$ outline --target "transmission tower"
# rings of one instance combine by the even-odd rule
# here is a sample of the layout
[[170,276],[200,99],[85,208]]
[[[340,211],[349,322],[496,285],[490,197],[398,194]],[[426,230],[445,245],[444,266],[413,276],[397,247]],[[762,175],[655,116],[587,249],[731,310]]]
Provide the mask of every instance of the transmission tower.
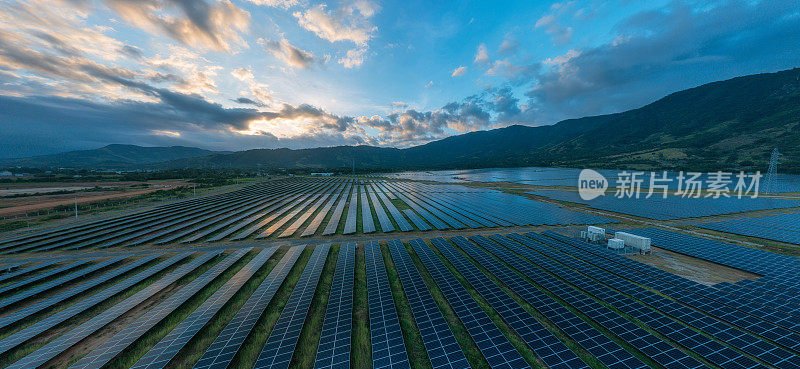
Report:
[[766,184],[765,193],[774,193],[777,189],[776,185],[777,177],[777,169],[778,165],[781,155],[776,147],[771,154],[766,180]]

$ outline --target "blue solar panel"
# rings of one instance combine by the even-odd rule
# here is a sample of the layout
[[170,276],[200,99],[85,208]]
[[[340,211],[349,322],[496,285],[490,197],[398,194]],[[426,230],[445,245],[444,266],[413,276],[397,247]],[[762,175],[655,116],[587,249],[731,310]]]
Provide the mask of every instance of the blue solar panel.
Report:
[[304,244],[289,249],[278,264],[274,267],[268,276],[257,288],[213,342],[193,368],[202,369],[224,367],[229,366],[236,353],[252,331],[258,320],[264,312],[277,291],[305,248]]
[[[138,292],[92,318],[66,333],[60,336],[32,353],[13,363],[7,368],[27,368],[36,367],[45,363],[79,342],[165,288],[217,255],[219,253],[207,253],[202,256],[166,275]],[[81,306],[80,312],[84,310],[89,306],[82,306],[85,299],[76,305]],[[104,300],[111,296],[104,291],[100,295]],[[71,309],[67,308],[55,315],[58,316]],[[9,338],[15,337],[18,333]]]
[[401,241],[397,240],[391,240],[388,245],[402,285],[421,335],[422,340],[433,368],[467,368],[469,365],[449,326],[440,311],[428,289]]
[[271,368],[288,368],[290,363],[313,297],[330,248],[330,244],[317,245],[312,255],[292,293],[261,351],[255,365],[256,369]]
[[356,243],[342,244],[339,251],[321,333],[314,365],[315,368],[350,368],[353,304],[354,280]]
[[393,368],[409,368],[410,366],[405,348],[404,341],[389,282],[380,247],[377,241],[370,241],[365,246],[366,277],[368,296],[370,323],[370,331],[373,365],[374,369]]
[[450,272],[445,265],[434,253],[426,243],[420,239],[410,240],[410,243],[446,299],[489,364],[493,368],[506,368],[510,369],[530,367],[522,357],[485,312],[481,308],[468,292]]

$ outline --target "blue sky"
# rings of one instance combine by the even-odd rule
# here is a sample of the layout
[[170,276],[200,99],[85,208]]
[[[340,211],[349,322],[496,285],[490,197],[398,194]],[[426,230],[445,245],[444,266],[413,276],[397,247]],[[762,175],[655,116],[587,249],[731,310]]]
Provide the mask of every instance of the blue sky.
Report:
[[545,125],[569,118],[617,112],[638,107],[672,92],[720,79],[797,67],[800,57],[800,8],[796,1],[475,1],[471,2],[346,0],[324,2],[293,0],[35,0],[0,2],[0,157],[18,157],[121,143],[145,145],[183,145],[224,150],[289,147],[294,148],[355,144],[407,147],[459,133],[516,124]]

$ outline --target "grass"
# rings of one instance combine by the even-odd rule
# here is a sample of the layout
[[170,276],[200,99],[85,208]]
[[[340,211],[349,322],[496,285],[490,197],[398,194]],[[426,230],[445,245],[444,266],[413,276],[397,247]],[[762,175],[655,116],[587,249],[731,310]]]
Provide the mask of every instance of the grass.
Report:
[[404,292],[395,265],[392,260],[387,245],[381,245],[381,251],[387,271],[387,273],[401,328],[408,357],[412,368],[415,369],[431,369],[432,367],[420,335],[419,329],[416,324],[411,309]]
[[250,297],[252,294],[265,279],[285,254],[288,249],[284,248],[279,248],[269,259],[225,305],[211,320],[203,329],[203,334],[195,336],[178,354],[175,359],[171,361],[167,367],[172,368],[190,367],[200,359],[207,349]]
[[361,245],[356,249],[355,270],[354,276],[355,281],[353,311],[353,321],[351,345],[351,366],[355,368],[368,368],[372,366],[371,347],[371,333],[369,325],[369,311],[366,281],[365,248]]
[[[5,367],[34,351],[44,346],[52,339],[76,327],[101,312],[109,308],[140,291],[173,271],[181,265],[190,262],[192,258],[188,258],[182,263],[177,263],[149,277],[126,290],[75,316],[50,329],[44,334],[37,337],[19,346],[0,358],[0,367]],[[31,319],[26,319],[24,323],[15,328],[22,329],[36,322]],[[60,304],[57,309],[51,310],[55,313],[72,305]],[[77,303],[78,300],[72,300]]]
[[324,266],[303,326],[289,366],[291,368],[313,368],[324,320],[338,256],[339,246],[333,246],[330,250]]
[[431,247],[434,253],[438,256],[453,275],[464,287],[470,295],[484,311],[531,367],[543,369],[547,367],[527,345],[522,338],[516,333],[478,292],[470,285],[466,279],[447,259],[439,250],[432,246]]
[[484,357],[471,337],[468,331],[442,293],[416,253],[409,244],[403,243],[417,269],[422,277],[439,309],[450,327],[450,329],[470,364],[471,368],[489,368],[489,364]]
[[[215,292],[255,256],[255,252],[251,251],[221,273],[202,289],[187,300],[148,331],[104,367],[108,368],[129,368],[178,325],[210,296]],[[178,281],[179,285],[183,286],[201,275],[223,260],[223,258],[217,258],[216,263],[207,263]]]
[[302,273],[314,249],[307,246],[298,258],[295,264],[278,290],[258,320],[244,343],[235,356],[229,366],[229,368],[237,368],[246,369],[253,368],[264,345],[278,319]]
[[407,209],[411,209],[411,207],[398,197],[390,200],[395,206],[398,210],[402,212],[402,211]]
[[[582,347],[532,305],[511,289],[481,264],[460,248],[455,247],[464,255],[478,268],[507,294],[568,347],[573,352],[593,369],[598,369],[607,368],[603,364]],[[526,277],[489,252],[484,250],[489,256],[508,268],[512,272],[524,278]],[[482,247],[475,245],[479,248],[483,249]]]

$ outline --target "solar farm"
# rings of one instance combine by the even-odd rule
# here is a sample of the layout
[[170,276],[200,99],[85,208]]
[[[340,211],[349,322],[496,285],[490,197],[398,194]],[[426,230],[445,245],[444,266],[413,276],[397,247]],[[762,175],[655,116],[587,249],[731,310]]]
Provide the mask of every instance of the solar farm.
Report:
[[[289,176],[240,185],[230,190],[56,226],[0,236],[0,368],[557,368],[799,368],[800,360],[800,262],[792,245],[800,247],[799,200],[784,198],[686,202],[694,199],[631,201],[603,198],[581,202],[574,191],[530,188],[524,175],[514,177],[519,188],[485,185],[487,178],[437,181],[458,174],[446,173],[351,177]],[[602,241],[622,231],[652,240],[651,253],[620,251],[578,234],[589,226],[602,227]],[[712,280],[690,275],[703,268],[720,278]],[[532,180],[558,182],[552,171]],[[778,249],[759,240],[782,243]]]

